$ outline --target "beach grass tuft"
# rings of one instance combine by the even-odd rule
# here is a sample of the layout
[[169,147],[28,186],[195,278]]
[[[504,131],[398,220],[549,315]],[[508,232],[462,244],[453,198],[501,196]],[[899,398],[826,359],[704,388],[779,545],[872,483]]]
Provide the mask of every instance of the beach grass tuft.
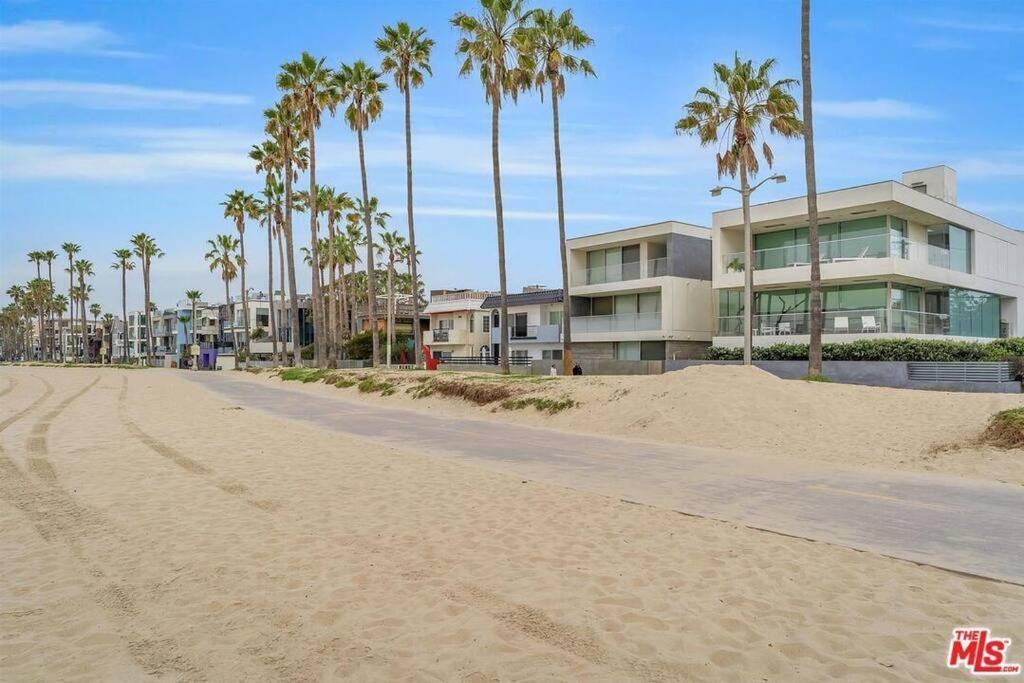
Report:
[[1006,449],[1024,448],[1024,407],[1005,410],[997,413],[991,418],[987,427],[981,437],[981,441],[988,445]]
[[560,399],[554,399],[543,397],[524,397],[526,398],[511,399],[505,400],[500,406],[507,410],[521,410],[531,406],[537,410],[542,412],[546,412],[553,415],[564,410],[576,407],[578,404],[575,400],[566,398]]

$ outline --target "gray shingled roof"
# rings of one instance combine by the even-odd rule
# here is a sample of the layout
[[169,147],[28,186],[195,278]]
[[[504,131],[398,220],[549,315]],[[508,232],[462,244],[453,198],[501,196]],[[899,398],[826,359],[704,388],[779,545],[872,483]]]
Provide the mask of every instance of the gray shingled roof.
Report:
[[[507,294],[507,302],[508,306],[519,306],[539,304],[557,303],[563,301],[562,291],[564,291],[560,288],[525,293],[511,294]],[[500,295],[493,295],[486,298],[481,305],[482,309],[494,309],[500,307]]]

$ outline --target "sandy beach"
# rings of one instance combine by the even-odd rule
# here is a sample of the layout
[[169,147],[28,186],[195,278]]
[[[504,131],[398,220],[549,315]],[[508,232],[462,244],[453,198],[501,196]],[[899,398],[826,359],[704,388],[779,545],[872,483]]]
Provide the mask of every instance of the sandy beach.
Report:
[[[1017,642],[1024,638],[1024,589],[824,544],[790,538],[539,483],[418,453],[365,442],[230,404],[171,370],[2,367],[0,381],[0,676],[5,680],[569,680],[886,680],[965,679],[943,664],[951,629],[980,623]],[[766,389],[734,392],[730,404],[700,396],[700,376],[691,375],[685,387],[636,382],[633,378],[589,378],[577,385],[589,430],[677,440],[682,428],[689,443],[739,448],[762,441],[766,455],[783,444],[794,456],[843,461],[884,453],[865,465],[947,466],[948,451],[923,464],[906,445],[928,433],[935,443],[969,436],[986,416],[1020,397],[877,394],[870,416],[889,415],[887,423],[865,430],[861,388],[800,385],[796,410]],[[488,409],[430,396],[416,401],[402,393],[372,399],[573,428],[583,413],[568,411],[550,417],[522,410],[499,416]],[[711,414],[750,415],[759,410],[765,416],[712,440]],[[639,397],[665,417],[642,426],[637,415],[616,407],[615,395]],[[829,421],[841,447],[822,447],[819,432],[795,429],[798,424]],[[991,478],[1012,457],[999,453],[986,465],[972,464],[961,473]],[[541,386],[551,396],[568,394],[562,379]],[[356,391],[306,384],[312,402],[320,392]],[[852,405],[847,416],[835,414],[837,404]],[[674,400],[695,408],[679,415]]]

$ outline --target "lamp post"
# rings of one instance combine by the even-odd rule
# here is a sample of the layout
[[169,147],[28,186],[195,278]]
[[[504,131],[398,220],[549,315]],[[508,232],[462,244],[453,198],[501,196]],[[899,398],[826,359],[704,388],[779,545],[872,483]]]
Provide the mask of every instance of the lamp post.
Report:
[[786,182],[786,176],[778,174],[765,178],[752,187],[748,186],[746,168],[745,164],[740,164],[741,188],[736,188],[729,186],[717,186],[710,190],[710,194],[715,197],[720,196],[725,189],[731,190],[740,194],[742,198],[744,237],[744,351],[743,365],[751,365],[752,361],[753,301],[753,241],[750,216],[750,195],[769,180],[780,184]]

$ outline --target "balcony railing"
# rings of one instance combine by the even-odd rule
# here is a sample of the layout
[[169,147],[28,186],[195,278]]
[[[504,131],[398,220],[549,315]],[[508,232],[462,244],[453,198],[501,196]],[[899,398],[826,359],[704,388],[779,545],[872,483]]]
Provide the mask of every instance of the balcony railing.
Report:
[[[832,240],[822,240],[819,244],[819,262],[823,264],[848,262],[891,257],[924,262],[950,270],[953,260],[948,249],[899,237],[894,238],[887,234],[876,234],[861,237]],[[807,243],[755,250],[753,254],[755,270],[767,270],[810,265],[810,247]],[[745,256],[743,252],[730,252],[722,255],[722,266],[726,273],[744,271]]]
[[572,328],[574,333],[615,332],[626,332],[656,330],[661,328],[661,312],[651,312],[649,313],[630,313],[610,315],[572,317]]
[[[895,333],[937,335],[950,335],[949,315],[943,314],[895,309],[876,308],[855,310],[823,312],[823,334],[860,334]],[[805,335],[810,334],[810,313],[792,313],[755,314],[753,322],[755,335],[774,336]],[[722,336],[743,336],[744,316],[724,316],[719,318],[717,335]]]
[[451,330],[447,329],[436,329],[432,331],[432,338],[433,342],[438,343],[445,343],[449,341],[450,335]]
[[[561,326],[557,324],[549,324],[547,325],[530,325],[518,327],[514,325],[509,328],[509,336],[510,340],[523,340],[543,342],[559,342],[561,339]],[[491,343],[500,343],[500,328],[491,328]]]
[[640,279],[641,275],[640,261],[590,268],[574,272],[573,282],[578,285],[589,285],[623,281]]
[[646,277],[660,277],[669,275],[668,261],[668,257],[660,257],[662,258],[649,259],[647,262],[647,270]]

